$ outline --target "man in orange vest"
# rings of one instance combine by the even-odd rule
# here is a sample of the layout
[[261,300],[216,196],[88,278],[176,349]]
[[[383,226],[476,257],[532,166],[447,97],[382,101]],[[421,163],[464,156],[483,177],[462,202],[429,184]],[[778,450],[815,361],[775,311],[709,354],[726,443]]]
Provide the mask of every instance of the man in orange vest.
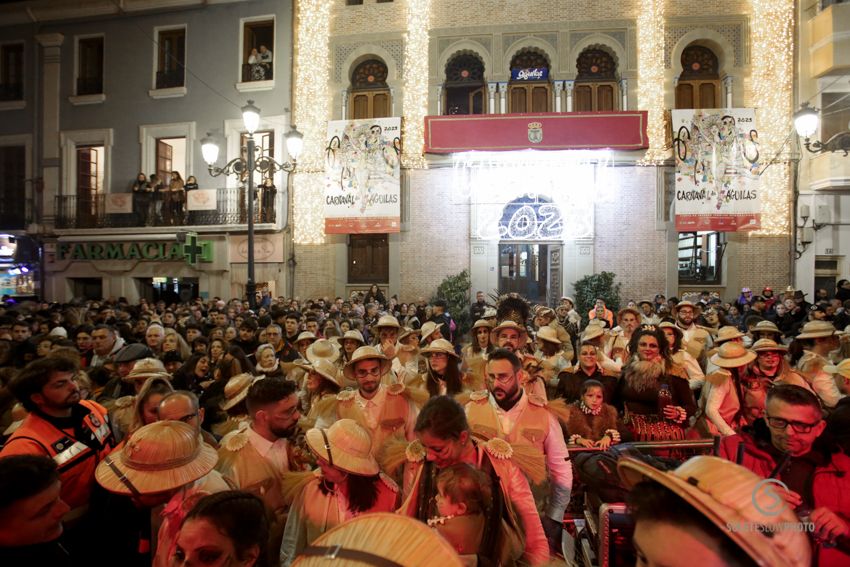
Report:
[[23,454],[42,455],[49,457],[56,463],[61,483],[61,498],[71,509],[63,518],[66,527],[71,528],[86,515],[95,484],[95,471],[98,464],[113,448],[115,444],[105,408],[89,400],[81,400],[79,389],[74,377],[78,369],[74,362],[66,359],[47,357],[29,363],[9,384],[9,389],[23,406],[30,412],[0,452],[0,457]]
[[597,298],[593,308],[588,313],[589,320],[598,319],[607,323],[607,328],[610,329],[614,327],[614,313],[606,307],[605,301],[601,298]]

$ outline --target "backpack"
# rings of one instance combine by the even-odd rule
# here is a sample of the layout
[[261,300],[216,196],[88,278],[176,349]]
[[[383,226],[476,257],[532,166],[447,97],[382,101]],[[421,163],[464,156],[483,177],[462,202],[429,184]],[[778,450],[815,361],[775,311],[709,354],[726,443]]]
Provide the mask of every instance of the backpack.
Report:
[[677,467],[680,463],[674,459],[656,457],[642,452],[627,443],[615,446],[604,452],[586,452],[577,454],[573,459],[576,472],[581,482],[586,485],[588,491],[596,494],[605,503],[624,502],[629,491],[623,484],[617,472],[617,461],[623,457],[632,457],[663,471],[671,470]]

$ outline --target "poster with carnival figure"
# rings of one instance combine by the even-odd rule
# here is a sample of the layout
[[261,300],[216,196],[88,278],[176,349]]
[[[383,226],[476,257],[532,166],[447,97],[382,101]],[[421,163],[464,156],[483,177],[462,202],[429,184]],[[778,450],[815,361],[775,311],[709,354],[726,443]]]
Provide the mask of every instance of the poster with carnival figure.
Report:
[[697,109],[697,110],[672,110],[673,146],[676,166],[675,187],[675,223],[677,232],[708,231],[731,232],[761,229],[761,198],[760,185],[761,157],[754,109]]
[[395,117],[375,119],[332,121],[328,123],[325,169],[325,204],[324,208],[325,234],[356,234],[400,232],[400,126],[401,118]]

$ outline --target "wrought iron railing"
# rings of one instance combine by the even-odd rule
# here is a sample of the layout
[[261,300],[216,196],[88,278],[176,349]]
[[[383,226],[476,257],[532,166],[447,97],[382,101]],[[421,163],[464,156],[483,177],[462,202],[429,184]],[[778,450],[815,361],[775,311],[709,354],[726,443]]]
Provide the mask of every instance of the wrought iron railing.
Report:
[[[248,220],[247,192],[241,188],[217,188],[215,209],[188,211],[184,203],[178,207],[170,208],[160,194],[133,198],[131,193],[127,194],[132,202],[132,212],[115,213],[106,211],[107,194],[99,194],[91,197],[71,196],[60,196],[56,198],[56,228],[63,229],[98,228],[127,228],[151,226],[159,227],[176,226],[194,226],[237,225],[246,224]],[[255,209],[254,222],[258,224],[267,223],[280,225],[283,220],[285,192],[278,191],[273,203],[264,202],[261,195],[257,199]]]

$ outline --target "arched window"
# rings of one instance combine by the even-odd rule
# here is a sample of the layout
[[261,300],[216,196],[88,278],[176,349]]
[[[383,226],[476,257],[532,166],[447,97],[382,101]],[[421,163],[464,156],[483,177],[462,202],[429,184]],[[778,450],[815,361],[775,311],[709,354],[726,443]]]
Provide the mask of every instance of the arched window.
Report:
[[675,92],[676,109],[720,108],[720,78],[718,57],[710,48],[700,45],[693,44],[686,47],[681,56],[682,70]]
[[377,58],[373,58],[364,61],[357,65],[352,73],[351,82],[349,112],[349,118],[353,119],[376,118],[381,118],[390,116],[391,105],[389,88],[387,84],[388,69],[385,63]]
[[576,61],[577,71],[573,96],[574,103],[573,107],[575,111],[612,111],[618,109],[619,93],[617,70],[617,64],[613,56],[607,50],[597,47],[589,47],[580,53]]
[[484,64],[476,54],[470,53],[461,53],[454,56],[447,62],[445,70],[445,97],[444,114],[450,115],[457,114],[484,114],[486,110],[486,86],[484,78]]
[[509,89],[509,113],[540,112],[551,112],[552,104],[551,83],[549,79],[550,62],[545,54],[532,48],[524,48],[516,53],[510,62],[511,78]]

